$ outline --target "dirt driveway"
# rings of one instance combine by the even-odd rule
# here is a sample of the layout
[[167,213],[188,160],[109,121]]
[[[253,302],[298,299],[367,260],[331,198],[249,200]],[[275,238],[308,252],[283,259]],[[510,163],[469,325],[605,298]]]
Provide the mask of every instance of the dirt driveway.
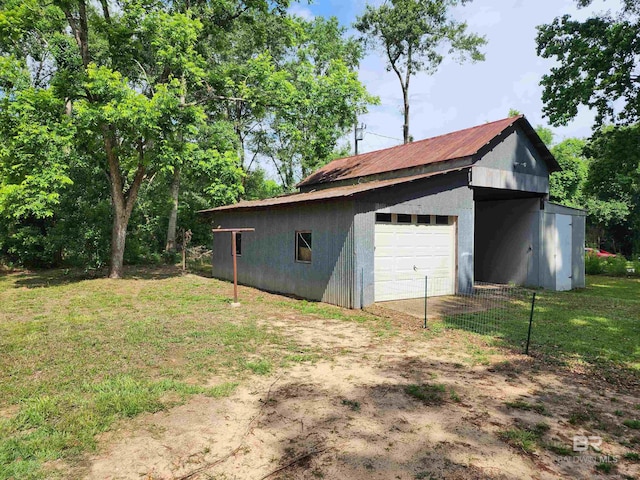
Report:
[[[319,350],[321,359],[292,366],[268,376],[254,376],[227,399],[197,397],[184,406],[138,418],[102,438],[102,449],[77,472],[90,479],[369,479],[503,479],[594,478],[607,467],[594,467],[602,454],[620,456],[629,450],[620,445],[625,434],[606,427],[619,409],[633,409],[637,398],[580,376],[555,373],[533,359],[497,350],[466,334],[446,330],[426,336],[419,328],[402,329],[399,335],[383,338],[356,322],[320,319],[303,322],[294,317],[265,319],[265,325],[274,325],[300,345],[311,345]],[[603,435],[600,451],[578,456],[570,454],[574,434]],[[616,463],[607,478],[636,478],[640,473],[637,462]],[[590,424],[572,422],[576,412],[590,404],[602,426],[595,434]]]

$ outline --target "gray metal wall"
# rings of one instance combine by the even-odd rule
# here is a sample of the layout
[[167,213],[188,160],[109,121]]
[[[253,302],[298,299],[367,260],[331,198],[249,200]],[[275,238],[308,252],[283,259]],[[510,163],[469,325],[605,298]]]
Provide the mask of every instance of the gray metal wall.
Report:
[[544,209],[540,209],[540,199],[517,199],[512,200],[488,201],[476,201],[475,259],[475,280],[498,283],[512,283],[556,290],[556,214],[563,214],[572,216],[572,288],[583,288],[585,284],[584,261],[585,212],[545,202]]
[[549,170],[544,160],[540,156],[526,135],[519,129],[512,127],[504,139],[489,150],[483,153],[481,158],[475,163],[472,172],[471,185],[475,187],[483,187],[541,193],[549,193]]
[[[355,299],[354,236],[353,220],[355,204],[351,201],[335,201],[323,203],[306,204],[290,207],[214,214],[213,223],[214,227],[229,228],[247,227],[255,228],[255,232],[242,233],[242,255],[238,257],[238,279],[240,283],[275,292],[290,294],[312,300],[316,300],[351,308],[359,308],[359,298]],[[232,280],[231,233],[214,234],[213,245],[213,273],[215,277]],[[312,230],[312,262],[308,264],[295,262],[295,232],[301,230]]]
[[540,285],[539,270],[540,232],[540,200],[535,198],[493,201],[477,201],[475,212],[475,281],[496,283],[513,283],[521,285],[536,286]]
[[471,288],[473,284],[474,208],[473,193],[467,185],[468,180],[467,171],[449,173],[439,176],[368,193],[357,198],[355,221],[356,244],[357,292],[361,293],[363,306],[371,305],[374,301],[374,264],[375,212],[444,215],[457,217],[457,237],[458,291],[465,291]]
[[570,215],[572,219],[572,288],[585,288],[585,254],[584,250],[585,244],[586,213],[585,211],[551,203],[545,201],[544,208],[541,212],[541,222],[544,226],[543,239],[540,261],[541,281],[540,286],[550,289],[556,289],[555,266],[556,244],[555,242],[556,220],[556,214]]

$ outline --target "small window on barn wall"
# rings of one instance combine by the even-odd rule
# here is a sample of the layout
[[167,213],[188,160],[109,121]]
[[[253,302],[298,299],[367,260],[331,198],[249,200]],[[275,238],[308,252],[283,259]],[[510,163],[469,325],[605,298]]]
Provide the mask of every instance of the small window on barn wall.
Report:
[[376,222],[381,223],[391,223],[392,221],[392,215],[389,213],[376,213]]
[[296,231],[296,249],[295,258],[297,262],[307,263],[311,263],[312,257],[312,231]]
[[436,215],[436,224],[439,225],[448,225],[449,223],[449,217],[447,216]]
[[[242,253],[242,233],[238,232],[236,232],[236,255],[241,257]],[[232,256],[233,255],[233,251],[231,251]],[[232,244],[232,249],[233,247],[233,242]]]

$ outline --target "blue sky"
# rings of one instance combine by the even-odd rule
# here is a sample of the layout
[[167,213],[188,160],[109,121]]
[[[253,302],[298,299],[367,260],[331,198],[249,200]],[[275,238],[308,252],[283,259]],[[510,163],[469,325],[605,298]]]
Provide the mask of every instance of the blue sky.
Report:
[[[619,0],[597,0],[587,9],[577,9],[575,0],[477,0],[455,10],[456,17],[467,22],[471,31],[486,36],[488,43],[484,50],[486,55],[486,62],[458,64],[446,59],[434,75],[419,74],[413,78],[410,92],[411,104],[411,134],[417,140],[507,117],[510,107],[523,112],[534,126],[547,124],[542,112],[540,79],[554,63],[536,56],[536,26],[551,22],[555,17],[567,14],[583,19],[595,12],[619,9]],[[395,75],[386,71],[384,58],[377,52],[369,52],[360,66],[360,78],[370,92],[380,97],[382,105],[373,107],[361,119],[368,127],[360,147],[361,153],[402,143],[402,100],[400,86]],[[344,26],[350,27],[367,2],[363,0],[317,0],[313,3],[302,2],[292,5],[290,12],[306,17],[317,15],[336,16]],[[576,119],[565,127],[554,128],[556,142],[569,137],[585,137],[589,135],[594,116],[586,109],[582,109]]]

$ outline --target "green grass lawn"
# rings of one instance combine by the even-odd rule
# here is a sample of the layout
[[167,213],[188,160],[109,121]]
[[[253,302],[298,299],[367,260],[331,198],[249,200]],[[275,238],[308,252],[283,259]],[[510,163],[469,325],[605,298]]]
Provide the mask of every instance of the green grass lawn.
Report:
[[[43,473],[44,462],[62,458],[71,459],[96,447],[95,435],[110,428],[117,420],[163,409],[183,402],[193,394],[224,396],[232,392],[238,382],[250,375],[263,375],[282,365],[313,359],[316,355],[312,349],[299,347],[262,320],[283,315],[363,319],[362,315],[326,305],[286,299],[246,289],[242,308],[233,308],[230,304],[231,287],[228,283],[193,275],[182,276],[175,271],[151,271],[134,269],[124,280],[83,279],[81,274],[61,270],[29,274],[13,274],[0,277],[0,479],[50,478],[51,472]],[[217,384],[211,385],[211,378],[220,378]],[[377,322],[379,332],[386,328]]]
[[599,276],[589,276],[587,280],[587,288],[570,292],[542,293],[536,313],[533,338],[538,347],[548,354],[567,359],[575,359],[589,363],[608,363],[635,370],[640,373],[640,278],[619,278]]
[[[284,365],[317,358],[320,352],[297,345],[270,324],[268,319],[292,316],[301,321],[312,317],[333,318],[362,323],[380,336],[396,333],[388,319],[317,303],[294,300],[241,288],[241,309],[230,306],[230,284],[194,275],[182,276],[172,270],[132,269],[124,280],[88,279],[74,272],[54,271],[1,275],[0,279],[0,479],[30,479],[53,477],[47,462],[61,459],[71,461],[96,447],[96,435],[111,428],[115,422],[143,413],[157,411],[183,402],[195,394],[222,396],[230,394],[238,383],[252,375],[264,375]],[[617,371],[640,373],[640,279],[592,277],[586,290],[562,293],[540,292],[535,318],[532,350],[563,362],[575,361],[598,366],[615,366]],[[497,333],[511,345],[522,341],[521,324]]]
[[[538,291],[534,313],[530,352],[560,363],[601,369],[602,376],[627,374],[640,377],[640,279],[599,276],[588,276],[586,288],[567,292]],[[498,337],[502,342],[519,349],[523,348],[526,341],[530,308],[530,293],[525,297],[521,295],[509,304],[504,302],[494,302],[501,307],[495,311],[482,311],[445,318],[445,325]]]

